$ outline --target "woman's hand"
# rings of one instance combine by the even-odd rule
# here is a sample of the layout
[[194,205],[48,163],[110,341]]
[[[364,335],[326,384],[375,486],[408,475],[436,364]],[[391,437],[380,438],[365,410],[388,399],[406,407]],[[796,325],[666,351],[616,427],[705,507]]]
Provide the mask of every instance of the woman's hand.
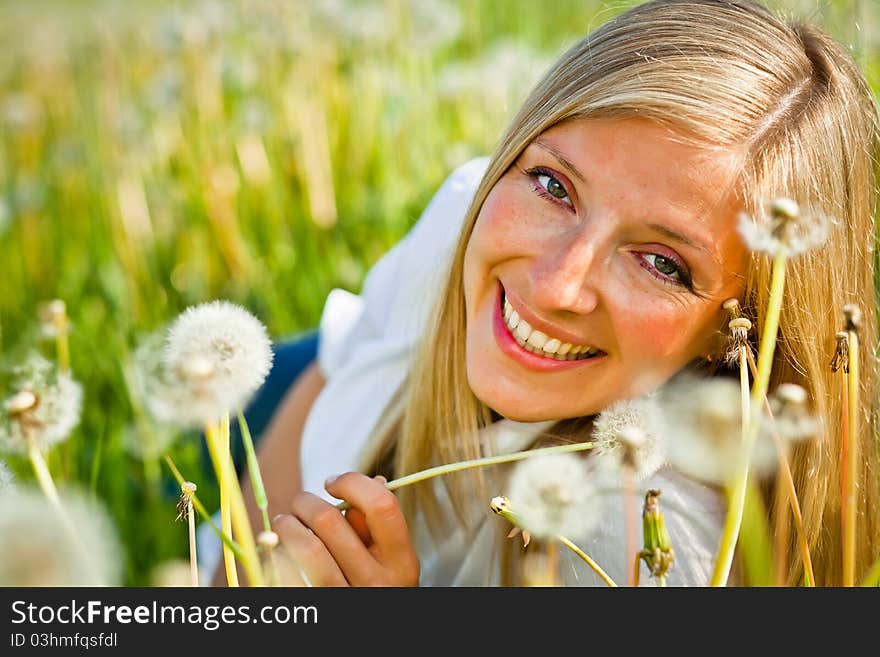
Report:
[[370,478],[357,472],[350,472],[325,482],[325,488],[330,494],[351,504],[352,508],[345,513],[311,493],[301,492],[294,496],[291,506],[292,514],[277,516],[273,521],[273,528],[280,538],[282,550],[294,561],[307,582],[314,586],[418,586],[419,563],[410,539],[407,526],[397,498],[385,488],[385,478]]

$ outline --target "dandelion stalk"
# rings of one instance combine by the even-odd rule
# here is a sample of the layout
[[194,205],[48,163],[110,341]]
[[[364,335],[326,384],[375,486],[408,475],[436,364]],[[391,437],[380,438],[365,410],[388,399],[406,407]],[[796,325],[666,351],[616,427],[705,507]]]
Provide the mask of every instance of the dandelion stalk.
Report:
[[[617,585],[611,577],[588,555],[574,543],[570,539],[558,534],[552,537],[561,543],[571,550],[580,558],[610,587],[617,587]],[[523,529],[522,520],[512,511],[510,501],[507,497],[500,496],[493,498],[490,504],[490,508],[497,514],[515,526]]]
[[[190,495],[190,499],[195,509],[209,525],[224,545],[229,548],[236,557],[243,561],[244,557],[240,546],[232,539],[231,534],[225,534],[214,522],[212,516],[206,509],[194,491]],[[170,469],[178,484],[182,487],[186,482],[170,456],[166,453],[163,457],[166,464]]]
[[[749,462],[758,427],[757,419],[745,415],[743,419],[748,428],[744,441],[740,466],[729,489],[729,505],[721,540],[711,581],[712,586],[726,586],[732,564],[735,546],[739,535],[745,503],[746,486],[749,474]],[[758,409],[767,392],[778,329],[784,287],[787,256],[785,249],[780,249],[775,255],[772,268],[770,297],[759,347],[758,369],[752,391],[750,403],[752,408]]]
[[[234,531],[234,535],[241,544],[243,556],[242,563],[252,586],[262,586],[262,577],[253,532],[247,514],[238,480],[235,474],[230,452],[228,448],[228,419],[220,425],[207,425],[206,432],[209,450],[218,478],[221,483],[221,520],[223,520],[222,504],[224,487],[225,485],[228,503],[229,527],[224,526],[224,531]],[[234,560],[232,560],[232,571],[236,574],[234,582],[238,581]],[[224,561],[227,566],[227,577],[230,566]]]
[[271,532],[271,524],[268,515],[268,502],[251,434],[248,425],[242,412],[238,412],[238,421],[245,449],[251,481],[256,503],[261,512],[263,519],[264,532]]
[[[226,455],[228,451],[228,444],[224,444],[218,434],[218,427],[209,424],[205,431],[209,451],[218,480],[220,492],[220,510],[222,531],[226,534],[232,536],[231,495],[231,484],[226,463]],[[234,556],[229,548],[224,543],[223,554],[228,587],[239,587],[238,575]]]
[[192,497],[197,488],[195,484],[191,482],[185,482],[181,487],[181,504],[183,507],[179,513],[178,517],[183,514],[186,517],[188,525],[190,560],[190,568],[191,582],[193,587],[199,587],[198,564],[195,525]]
[[[804,587],[815,587],[815,579],[810,551],[803,524],[803,518],[788,459],[785,453],[785,447],[775,430],[771,432],[780,460],[780,470],[787,493],[794,521],[801,553],[804,571]],[[747,356],[752,377],[757,378],[757,368],[751,350],[747,350]],[[772,412],[766,394],[764,400],[765,409],[772,417]]]
[[847,376],[848,392],[846,409],[850,437],[844,468],[846,482],[843,517],[844,526],[843,541],[843,586],[854,586],[855,578],[856,526],[857,507],[856,484],[858,471],[859,449],[858,439],[859,435],[859,340],[858,335],[859,309],[851,304],[844,307],[848,346],[848,367]]
[[[590,442],[583,442],[521,451],[500,455],[468,460],[437,466],[404,476],[386,483],[385,488],[391,491],[436,477],[471,469],[519,461],[525,459],[543,455],[576,452],[591,449],[595,446]],[[347,510],[352,506],[348,503],[344,502],[336,505],[339,510]]]

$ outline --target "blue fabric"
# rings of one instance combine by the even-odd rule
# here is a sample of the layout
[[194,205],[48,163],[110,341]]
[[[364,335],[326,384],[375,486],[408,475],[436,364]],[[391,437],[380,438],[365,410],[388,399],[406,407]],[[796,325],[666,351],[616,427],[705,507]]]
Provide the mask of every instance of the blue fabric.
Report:
[[[254,443],[258,444],[277,407],[289,388],[308,365],[317,358],[319,332],[316,328],[296,335],[273,345],[274,358],[272,369],[261,387],[257,392],[244,413]],[[246,462],[245,452],[237,419],[231,417],[230,428],[232,453],[237,472],[241,474]],[[204,463],[206,471],[213,472],[209,454],[202,439]]]

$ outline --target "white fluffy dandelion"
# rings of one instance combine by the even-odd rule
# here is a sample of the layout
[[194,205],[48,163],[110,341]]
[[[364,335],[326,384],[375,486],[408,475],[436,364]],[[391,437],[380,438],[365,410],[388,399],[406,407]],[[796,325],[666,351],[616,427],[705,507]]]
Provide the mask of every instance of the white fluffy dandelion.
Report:
[[797,441],[817,436],[821,430],[821,424],[817,417],[811,414],[807,407],[807,393],[802,386],[791,383],[783,383],[778,386],[768,398],[773,416],[773,425],[779,437],[786,441]]
[[590,479],[590,474],[583,460],[572,454],[551,454],[527,459],[518,463],[510,478],[508,497],[516,515],[522,524],[522,529],[539,538],[547,538],[561,535],[573,539],[584,536],[595,524],[598,519],[596,490]]
[[[742,427],[741,392],[739,384],[731,379],[681,376],[663,388],[659,401],[663,414],[664,433],[668,438],[668,463],[679,470],[698,479],[722,485],[727,484],[739,467],[742,456]],[[771,472],[776,464],[776,451],[766,429],[766,416],[762,415],[750,462],[751,470],[759,475]]]
[[76,530],[75,538],[59,517],[58,512],[40,492],[29,489],[20,489],[9,494],[0,495],[0,586],[112,586],[121,584],[121,551],[113,524],[103,507],[73,491],[65,491],[61,498],[63,510]]
[[199,426],[218,420],[226,413],[241,410],[265,379],[272,365],[273,354],[266,327],[244,308],[225,301],[215,301],[187,309],[177,318],[168,331],[163,355],[165,391],[153,408],[162,419],[184,425]]
[[756,252],[764,252],[774,256],[783,250],[789,258],[818,248],[827,241],[832,227],[837,224],[836,220],[817,209],[802,211],[792,199],[780,198],[766,204],[759,216],[754,218],[745,213],[739,215],[738,229],[749,249]]
[[52,363],[39,355],[34,354],[21,366],[15,369],[11,388],[16,392],[3,400],[0,410],[0,449],[22,453],[27,452],[27,438],[32,439],[40,450],[44,451],[69,437],[73,429],[79,424],[83,397],[82,387],[67,374],[59,372]]
[[662,429],[662,414],[657,401],[658,393],[655,391],[637,398],[615,402],[596,417],[593,427],[594,454],[600,457],[610,457],[618,467],[626,461],[630,464],[637,480],[641,481],[653,475],[666,461],[666,447],[664,443]]

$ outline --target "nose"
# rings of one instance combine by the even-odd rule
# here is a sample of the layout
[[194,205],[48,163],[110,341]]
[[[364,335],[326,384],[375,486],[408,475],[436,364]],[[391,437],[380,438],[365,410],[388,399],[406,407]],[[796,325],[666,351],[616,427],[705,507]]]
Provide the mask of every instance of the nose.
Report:
[[554,245],[549,245],[542,255],[536,258],[531,269],[533,301],[537,307],[549,313],[563,311],[578,314],[586,314],[594,311],[599,301],[601,282],[600,261],[602,250],[601,237],[593,230],[583,230],[575,236],[569,235],[559,239]]

